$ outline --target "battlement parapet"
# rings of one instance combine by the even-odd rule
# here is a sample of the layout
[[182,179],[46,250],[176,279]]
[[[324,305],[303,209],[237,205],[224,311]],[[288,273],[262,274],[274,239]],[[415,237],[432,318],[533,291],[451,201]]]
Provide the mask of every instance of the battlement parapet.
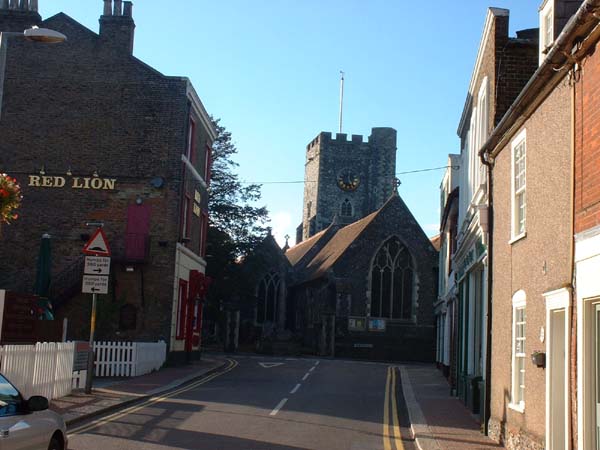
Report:
[[389,142],[393,141],[395,144],[397,131],[393,128],[387,127],[375,127],[371,129],[371,134],[366,141],[363,135],[355,134],[350,135],[350,140],[347,133],[335,133],[335,138],[331,132],[321,132],[306,147],[307,151],[317,145],[321,144],[336,143],[340,144],[351,143],[356,145],[361,144],[375,142]]

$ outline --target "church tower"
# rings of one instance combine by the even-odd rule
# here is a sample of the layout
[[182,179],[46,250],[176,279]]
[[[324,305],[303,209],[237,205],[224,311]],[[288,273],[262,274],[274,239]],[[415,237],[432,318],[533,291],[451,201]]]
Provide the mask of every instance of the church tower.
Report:
[[297,243],[310,237],[330,225],[336,216],[339,223],[351,223],[362,218],[381,207],[395,189],[396,133],[394,128],[373,128],[366,143],[361,135],[352,135],[349,141],[346,134],[339,133],[333,138],[331,132],[322,132],[308,144],[306,154],[304,199],[302,225],[297,229]]

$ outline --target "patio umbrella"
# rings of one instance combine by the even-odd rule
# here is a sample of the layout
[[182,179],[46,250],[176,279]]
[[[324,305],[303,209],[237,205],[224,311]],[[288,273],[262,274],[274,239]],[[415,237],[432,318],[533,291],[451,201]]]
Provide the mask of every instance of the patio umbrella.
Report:
[[48,297],[51,278],[51,250],[50,235],[45,233],[42,237],[37,264],[37,271],[35,285],[35,295],[39,296],[38,306],[41,310],[41,315],[43,319],[51,320],[54,318],[51,312],[51,306]]

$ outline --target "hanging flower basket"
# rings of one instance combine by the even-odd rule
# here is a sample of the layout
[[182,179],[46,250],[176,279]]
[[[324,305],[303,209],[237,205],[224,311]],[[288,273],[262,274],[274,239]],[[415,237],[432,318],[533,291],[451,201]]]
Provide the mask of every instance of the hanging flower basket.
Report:
[[0,225],[3,223],[10,223],[18,218],[16,211],[20,205],[22,198],[20,186],[15,179],[3,173],[0,173]]

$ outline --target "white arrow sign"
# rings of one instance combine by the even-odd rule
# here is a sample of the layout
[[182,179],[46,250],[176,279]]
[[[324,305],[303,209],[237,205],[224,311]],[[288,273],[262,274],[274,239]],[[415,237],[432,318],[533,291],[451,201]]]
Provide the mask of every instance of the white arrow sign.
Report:
[[85,259],[84,273],[92,275],[109,275],[110,271],[110,257],[104,257],[86,256]]
[[108,277],[100,275],[84,275],[83,278],[82,289],[82,293],[103,294],[108,294]]
[[282,365],[285,363],[274,363],[260,362],[259,365],[260,365],[264,368],[270,368]]

